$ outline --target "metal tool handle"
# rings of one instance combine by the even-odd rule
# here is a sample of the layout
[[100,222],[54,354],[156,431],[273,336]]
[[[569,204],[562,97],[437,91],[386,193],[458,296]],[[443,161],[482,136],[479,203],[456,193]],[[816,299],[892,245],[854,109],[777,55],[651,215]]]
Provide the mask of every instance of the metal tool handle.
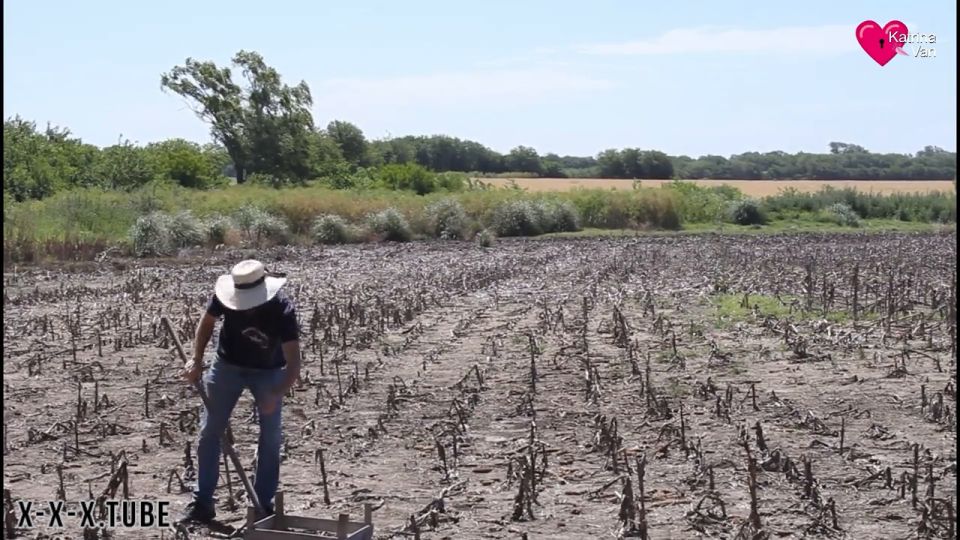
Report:
[[[265,513],[265,510],[257,496],[232,445],[232,431],[228,420],[226,428],[227,440],[221,440],[221,445],[224,454],[228,456],[240,476],[248,496],[256,509],[261,513]],[[164,316],[161,321],[167,329],[174,343],[176,349],[184,365],[188,364],[188,359],[170,320]],[[193,385],[198,392],[205,407],[209,410],[209,402],[201,380]]]

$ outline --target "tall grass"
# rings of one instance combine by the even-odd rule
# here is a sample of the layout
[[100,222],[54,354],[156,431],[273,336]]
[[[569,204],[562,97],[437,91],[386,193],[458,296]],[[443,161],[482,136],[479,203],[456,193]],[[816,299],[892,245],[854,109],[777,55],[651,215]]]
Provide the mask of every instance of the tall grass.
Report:
[[[61,192],[43,200],[18,203],[4,200],[4,261],[90,258],[112,245],[132,253],[131,229],[139,217],[155,211],[182,218],[191,226],[190,241],[196,240],[192,217],[201,223],[207,243],[224,243],[233,238],[226,232],[233,228],[247,233],[239,238],[273,236],[283,240],[311,238],[315,221],[321,215],[338,216],[352,227],[368,223],[368,217],[393,207],[407,224],[413,237],[435,237],[442,235],[448,221],[464,231],[463,238],[470,238],[474,230],[493,229],[499,212],[508,206],[528,207],[537,224],[529,230],[590,228],[679,230],[684,224],[713,223],[731,219],[725,214],[731,203],[746,198],[736,188],[706,188],[683,182],[673,182],[657,189],[640,186],[633,190],[578,189],[562,192],[531,193],[517,189],[487,188],[454,193],[442,191],[421,196],[412,192],[377,189],[338,190],[318,185],[277,189],[261,185],[230,186],[202,191],[155,183],[130,193],[89,189]],[[842,203],[863,220],[875,218],[952,223],[956,221],[956,193],[902,194],[887,196],[829,188],[817,193],[785,192],[759,200],[759,205],[772,221],[801,219],[820,220]],[[262,219],[258,224],[237,224],[237,216],[254,208],[275,219]],[[440,208],[447,208],[444,220],[438,219]]]
[[937,192],[923,193],[899,193],[888,195],[865,193],[849,188],[839,189],[828,186],[818,192],[812,193],[802,193],[793,189],[786,189],[777,195],[768,197],[763,200],[764,208],[774,217],[793,217],[805,213],[818,213],[840,204],[846,205],[861,218],[870,219],[899,219],[903,221],[913,221],[939,223],[956,223],[956,193]]
[[675,194],[677,210],[683,222],[698,223],[714,223],[723,221],[727,216],[731,203],[744,199],[743,193],[739,190],[728,185],[705,187],[692,182],[673,181],[662,185],[661,189],[667,190]]

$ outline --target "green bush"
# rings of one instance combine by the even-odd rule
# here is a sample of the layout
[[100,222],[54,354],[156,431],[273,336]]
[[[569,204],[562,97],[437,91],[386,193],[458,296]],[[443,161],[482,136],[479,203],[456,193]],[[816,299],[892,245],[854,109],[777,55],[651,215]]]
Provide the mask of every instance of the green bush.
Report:
[[207,188],[222,182],[222,173],[213,152],[207,152],[198,144],[181,139],[172,139],[161,142],[148,144],[146,148],[148,155],[152,160],[158,176],[171,179],[181,186],[188,188]]
[[150,255],[157,256],[168,255],[173,251],[174,241],[172,233],[173,221],[169,215],[161,212],[153,212],[139,217],[131,229],[130,235],[135,255],[141,257]]
[[456,240],[461,240],[467,237],[469,224],[469,220],[463,207],[456,199],[447,198],[436,202],[427,207],[425,211],[429,221],[430,233],[436,238]]
[[341,217],[336,215],[326,214],[317,217],[313,224],[311,231],[314,241],[319,244],[340,244],[347,243],[350,239],[350,235],[346,221]]
[[491,228],[500,237],[520,236],[535,236],[546,233],[576,231],[581,229],[579,212],[576,205],[570,201],[556,200],[551,198],[534,200],[507,200],[500,203],[494,208],[490,221]]
[[233,228],[233,224],[231,220],[221,214],[214,214],[206,218],[203,222],[204,233],[207,241],[213,244],[221,244],[225,243],[228,232]]
[[542,234],[541,224],[543,220],[542,210],[537,208],[528,200],[507,200],[494,208],[491,220],[491,227],[498,237],[529,236],[534,236]]
[[171,254],[176,248],[191,247],[202,245],[207,237],[205,224],[200,221],[189,211],[182,211],[172,216],[163,212],[155,211],[139,217],[131,228],[130,233],[134,253],[138,256]]
[[861,223],[860,218],[854,210],[848,205],[844,203],[836,203],[828,207],[827,211],[833,222],[841,226],[856,227],[860,227]]
[[618,191],[580,188],[561,195],[563,199],[570,200],[577,209],[583,226],[595,228],[616,229],[639,227],[675,230],[680,228],[681,219],[677,204],[678,194],[670,190],[646,188]]
[[725,212],[732,202],[742,199],[744,195],[737,189],[726,185],[711,187],[704,187],[692,182],[673,181],[662,185],[662,189],[676,194],[677,208],[683,222],[692,223],[714,223],[723,220]]
[[729,203],[728,212],[728,219],[733,223],[740,225],[764,225],[767,221],[766,217],[758,202],[752,199],[745,199]]
[[360,167],[353,171],[345,164],[342,166],[330,171],[327,175],[317,180],[318,184],[334,189],[369,189],[375,186],[377,182],[375,175],[375,170]]
[[446,171],[435,174],[435,183],[438,190],[450,192],[459,192],[464,190],[471,185],[471,180],[468,174],[461,172]]
[[266,212],[261,208],[253,205],[247,204],[237,209],[233,214],[233,222],[243,235],[248,237],[253,234],[256,221]]
[[380,186],[388,189],[413,191],[420,195],[431,193],[437,189],[436,174],[417,164],[411,163],[383,165],[377,173],[377,182]]
[[609,213],[611,209],[608,203],[609,196],[605,191],[591,189],[591,190],[580,188],[569,193],[568,196],[572,197],[573,202],[577,207],[584,224],[589,227],[600,228],[610,227],[613,228],[622,228],[626,226],[627,219],[610,219]]
[[814,213],[827,210],[832,205],[840,203],[848,205],[861,219],[898,219],[903,221],[956,222],[956,194],[941,192],[917,193],[897,193],[886,195],[878,193],[865,193],[852,188],[839,189],[827,186],[814,193],[802,193],[794,189],[787,189],[776,195],[763,199],[763,208],[779,216],[789,213]]
[[282,243],[289,239],[289,231],[285,223],[279,218],[271,214],[266,214],[263,218],[257,221],[254,228],[255,234],[255,241],[257,245],[264,241],[268,241],[276,243]]
[[206,237],[203,224],[188,210],[176,214],[170,219],[172,241],[176,247],[191,247],[203,244]]
[[541,202],[544,208],[544,215],[545,219],[542,225],[542,229],[546,232],[573,232],[581,229],[579,212],[574,204],[569,201],[554,201],[550,200]]
[[371,231],[386,241],[406,242],[412,239],[412,232],[404,216],[396,208],[388,208],[384,210],[368,216],[368,221]]
[[490,229],[484,229],[477,233],[476,238],[478,245],[482,248],[488,248],[493,246],[496,240],[496,236]]
[[288,228],[281,219],[254,205],[245,205],[237,210],[234,214],[234,222],[247,241],[260,245],[263,241],[282,242],[288,237]]

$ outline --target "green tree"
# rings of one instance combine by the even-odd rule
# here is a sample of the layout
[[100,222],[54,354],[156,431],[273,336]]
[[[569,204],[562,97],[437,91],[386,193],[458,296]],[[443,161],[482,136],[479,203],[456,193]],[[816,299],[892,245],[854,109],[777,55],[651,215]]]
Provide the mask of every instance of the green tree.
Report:
[[314,149],[310,143],[313,131],[312,98],[309,88],[304,81],[292,87],[282,83],[279,73],[272,67],[268,67],[259,53],[240,50],[232,59],[232,64],[241,71],[247,85],[242,87],[234,81],[230,67],[221,68],[211,61],[201,62],[188,57],[183,66],[177,66],[161,76],[161,86],[191,101],[197,115],[211,125],[211,133],[215,140],[224,146],[233,163],[238,183],[243,183],[249,172],[306,178],[314,168]]
[[559,159],[543,159],[543,169],[540,175],[546,178],[565,178],[568,176],[563,169],[563,166]]
[[310,146],[312,150],[316,165],[313,176],[328,176],[334,171],[339,171],[347,167],[339,146],[333,138],[321,131],[314,130],[310,136]]
[[222,156],[210,151],[206,151],[198,144],[182,139],[172,139],[161,142],[149,144],[146,149],[158,175],[173,180],[183,187],[194,188],[203,188],[208,186],[223,174],[223,167]]
[[831,142],[829,145],[831,154],[858,153],[867,153],[866,149],[858,145],[839,142]]
[[365,137],[361,129],[355,125],[349,122],[334,120],[329,123],[326,130],[326,134],[334,141],[339,148],[340,152],[345,160],[355,165],[367,165],[369,148]]
[[534,148],[523,146],[519,146],[512,149],[505,159],[507,169],[512,172],[528,172],[540,174],[542,170],[542,164],[539,156]]
[[619,151],[614,149],[608,149],[599,153],[597,157],[597,162],[599,166],[600,176],[606,178],[623,178],[627,175]]
[[641,179],[647,177],[644,169],[642,152],[636,148],[625,148],[619,152],[618,156],[622,164],[622,173],[621,178]]
[[158,177],[158,173],[155,163],[151,160],[147,150],[136,146],[127,141],[118,144],[104,149],[96,168],[96,173],[105,188],[120,190],[131,190],[143,186]]
[[371,153],[375,154],[376,160],[383,164],[409,163],[415,160],[416,145],[408,138],[388,138],[371,142]]
[[67,186],[78,170],[71,163],[73,142],[68,137],[69,132],[57,130],[49,127],[44,135],[38,132],[34,123],[16,116],[4,122],[3,148],[4,158],[4,192],[19,201],[44,198]]
[[673,163],[666,153],[655,151],[643,151],[641,157],[642,167],[644,174],[643,178],[654,179],[669,179],[673,177],[674,173]]

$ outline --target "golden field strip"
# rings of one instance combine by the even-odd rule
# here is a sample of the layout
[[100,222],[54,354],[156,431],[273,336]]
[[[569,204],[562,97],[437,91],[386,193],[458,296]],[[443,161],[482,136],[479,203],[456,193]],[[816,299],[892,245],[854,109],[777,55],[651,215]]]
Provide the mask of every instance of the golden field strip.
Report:
[[[770,181],[758,180],[684,180],[706,187],[729,185],[739,189],[747,196],[760,197],[775,195],[785,188],[793,188],[801,192],[816,192],[828,185],[839,189],[851,187],[861,192],[888,194],[894,193],[935,192],[951,192],[955,189],[952,181],[912,181],[839,180],[835,181],[797,180],[793,181],[787,180]],[[620,189],[631,190],[635,181],[624,179],[562,178],[480,178],[479,181],[496,186],[506,186],[512,181],[522,188],[532,192],[555,191],[566,191],[578,188]],[[641,180],[643,187],[658,187],[671,180]]]

